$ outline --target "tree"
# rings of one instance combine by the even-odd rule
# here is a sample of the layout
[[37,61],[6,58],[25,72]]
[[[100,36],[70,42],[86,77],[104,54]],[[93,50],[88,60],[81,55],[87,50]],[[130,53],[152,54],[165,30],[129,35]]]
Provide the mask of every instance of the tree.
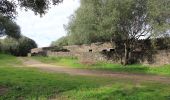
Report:
[[39,14],[42,16],[43,14],[47,13],[48,10],[52,4],[55,5],[63,1],[61,0],[0,0],[0,37],[6,35],[16,38],[18,38],[20,34],[20,30],[19,26],[15,23],[13,19],[15,19],[15,18],[17,14],[16,8],[18,7],[23,8],[26,10],[32,10],[36,15]]
[[31,49],[36,48],[37,48],[37,45],[35,41],[27,37],[21,36],[23,37],[19,39],[18,43],[19,43],[18,47],[18,51],[19,51],[17,55],[18,56],[27,56],[27,54],[31,52]]
[[0,14],[6,17],[14,18],[14,17],[16,14],[16,5],[13,1],[1,0],[0,3]]
[[125,54],[124,59],[124,65],[128,64],[131,58],[131,52],[136,48],[136,44],[138,40],[142,37],[148,38],[152,37],[153,38],[156,36],[164,34],[170,27],[169,28],[170,22],[169,24],[170,12],[170,4],[169,0],[125,0],[114,0],[115,4],[114,6],[115,12],[114,16],[116,20],[114,22],[115,36],[120,35],[123,43],[124,43]]
[[0,43],[2,48],[1,47],[1,52],[7,53],[17,56],[27,56],[27,55],[30,51],[31,49],[36,48],[37,48],[37,45],[34,40],[31,39],[27,37],[22,36],[21,38],[17,39],[12,38],[8,37],[3,40],[2,39]]
[[[105,19],[108,14],[105,13],[106,9],[104,9],[105,5],[104,6],[103,0],[81,0],[81,5],[75,13],[75,14],[71,16],[70,21],[66,28],[68,32],[69,39],[69,43],[72,44],[87,44],[97,42],[101,42],[110,41],[111,37],[111,36],[113,32],[110,28],[109,30],[109,24],[111,23],[113,18],[110,17],[110,19],[109,18]],[[109,22],[111,22],[110,23],[106,23]],[[108,29],[106,29],[107,26]],[[105,27],[105,30],[104,28]]]
[[81,0],[81,5],[80,7],[75,13],[71,19],[70,23],[68,25],[67,29],[69,34],[68,35],[75,44],[90,43],[95,41],[102,40],[103,38],[107,40],[111,38],[112,37],[114,41],[122,45],[123,44],[122,50],[123,48],[125,52],[121,52],[124,54],[124,65],[129,64],[132,57],[131,53],[137,48],[137,43],[139,39],[143,38],[147,39],[159,37],[163,36],[163,35],[168,33],[168,29],[170,28],[170,4],[169,0],[114,0]]
[[20,31],[20,27],[12,20],[6,17],[0,15],[0,37],[7,35],[8,36],[15,38],[19,38],[21,33]]
[[52,4],[55,5],[63,1],[64,0],[1,0],[0,3],[0,14],[2,14],[4,16],[11,18],[15,18],[15,16],[17,13],[16,8],[19,7],[24,8],[25,10],[29,10],[28,9],[33,11],[35,14],[39,14],[42,15],[46,13],[47,13],[48,10]]
[[13,38],[8,37],[4,39],[2,39],[0,45],[1,43],[1,52],[10,54],[14,55],[18,53],[18,49],[16,48],[18,48],[18,44],[17,40]]
[[63,46],[67,46],[68,44],[68,36],[65,36],[58,39],[58,40],[51,43],[51,46],[60,46],[58,47]]

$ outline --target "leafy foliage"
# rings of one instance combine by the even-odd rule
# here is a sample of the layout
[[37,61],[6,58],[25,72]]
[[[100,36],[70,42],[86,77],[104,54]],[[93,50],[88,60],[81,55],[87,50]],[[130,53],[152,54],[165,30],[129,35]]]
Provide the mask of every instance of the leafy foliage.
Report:
[[18,38],[20,34],[20,30],[19,26],[15,23],[13,19],[16,17],[17,13],[16,9],[17,7],[24,8],[26,10],[32,10],[36,15],[39,14],[42,16],[43,14],[47,13],[47,12],[51,5],[55,5],[63,1],[61,0],[0,0],[0,37],[4,35],[6,35],[16,38]]
[[0,3],[0,14],[1,14],[6,17],[14,18],[14,17],[16,14],[16,4],[12,1],[5,0],[1,0]]
[[128,64],[131,59],[130,53],[134,50],[136,49],[137,44],[136,44],[139,39],[143,37],[148,38],[152,37],[153,38],[160,36],[167,33],[167,31],[170,27],[169,28],[170,24],[168,21],[168,20],[170,17],[169,15],[170,11],[167,11],[170,9],[170,5],[169,0],[164,0],[160,1],[156,0],[121,0],[117,1],[115,0],[115,3],[118,4],[114,6],[116,11],[115,15],[114,15],[116,19],[114,22],[115,31],[115,35],[120,35],[123,41],[125,50],[125,54],[124,59],[125,57],[124,63],[125,65]]
[[28,9],[33,11],[34,12],[36,13],[34,14],[38,14],[42,15],[46,13],[52,4],[55,5],[63,1],[64,0],[14,0],[16,1],[12,0],[1,0],[0,3],[0,14],[2,14],[4,16],[11,18],[15,18],[17,13],[16,8],[18,7],[25,8],[25,10],[29,10]]
[[111,27],[110,29],[110,24],[112,24],[114,17],[110,16],[107,18],[105,17],[109,15],[105,13],[105,10],[108,9],[104,7],[108,7],[103,4],[102,0],[81,0],[81,4],[80,8],[76,11],[74,15],[70,17],[70,21],[68,25],[66,27],[67,32],[68,30],[69,44],[86,44],[95,42],[99,42],[110,41],[111,37],[113,33],[113,31]]
[[66,37],[62,37],[56,41],[53,41],[51,44],[51,46],[60,46],[58,47],[63,46],[67,46],[68,44],[68,36],[64,36]]
[[80,7],[71,18],[70,22],[67,27],[69,39],[69,43],[74,44],[79,44],[96,42],[113,40],[116,42],[123,44],[124,54],[124,65],[128,64],[131,59],[131,52],[135,50],[136,49],[138,40],[142,38],[154,38],[161,37],[168,33],[168,29],[170,28],[169,17],[170,19],[170,4],[169,0],[161,0],[163,1],[157,0],[92,0],[81,0],[81,5]]
[[35,14],[41,14],[39,15],[45,14],[50,7],[51,4],[55,5],[63,1],[64,0],[18,0],[19,4],[20,7],[24,7],[25,9],[29,9],[35,12]]
[[19,38],[21,34],[20,27],[12,20],[6,17],[0,15],[0,37],[7,35],[14,38]]
[[27,56],[27,55],[30,51],[32,48],[36,48],[37,46],[37,45],[33,40],[26,37],[22,37],[17,40],[9,37],[5,38],[7,39],[1,40],[1,51],[5,53],[9,53],[16,56]]

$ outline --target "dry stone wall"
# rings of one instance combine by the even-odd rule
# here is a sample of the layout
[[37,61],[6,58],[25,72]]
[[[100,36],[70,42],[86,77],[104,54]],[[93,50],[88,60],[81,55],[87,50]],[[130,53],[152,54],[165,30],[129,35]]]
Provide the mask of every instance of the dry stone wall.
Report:
[[102,54],[98,52],[94,53],[90,52],[75,52],[77,53],[73,52],[52,52],[48,51],[47,54],[49,56],[65,57],[76,57],[81,61],[79,62],[87,63],[85,62],[90,63],[92,63],[100,61],[108,61],[106,57]]
[[143,61],[140,62],[147,65],[151,64],[152,65],[157,65],[158,66],[163,65],[170,64],[170,50],[158,50],[157,52],[156,50],[154,54],[147,57],[146,55]]
[[[68,56],[71,57],[75,57],[79,58],[80,62],[87,63],[94,63],[99,61],[104,62],[102,61],[106,62],[117,63],[121,63],[123,58],[124,57],[120,58],[115,57],[116,55],[112,54],[114,53],[109,53],[107,56],[105,54],[104,54],[100,52],[47,52],[48,57],[49,56],[68,57]],[[141,58],[138,58],[139,62],[140,63],[146,65],[155,65],[159,66],[161,65],[170,64],[170,50],[158,50],[160,51],[155,51],[157,52],[153,54],[148,56],[147,54],[143,54]],[[110,57],[108,57],[109,54],[110,54]],[[138,56],[140,56],[139,54]]]
[[91,44],[87,45],[89,44],[79,45],[66,46],[62,47],[71,51],[69,52],[77,52],[75,53],[80,52],[101,52],[101,51],[106,49],[107,50],[114,48],[112,44],[110,43],[93,43]]
[[[115,63],[122,63],[123,56],[124,54],[122,53],[117,55],[114,49],[114,46],[109,43],[94,43],[90,45],[81,45],[65,46],[62,48],[69,50],[69,52],[61,52],[63,51],[58,52],[54,52],[50,50],[48,50],[48,48],[43,49],[41,48],[33,49],[32,48],[31,53],[39,53],[40,55],[53,56],[66,57],[68,56],[75,57],[79,58],[80,61],[84,63],[91,63],[101,61],[105,61]],[[146,52],[134,53],[134,57],[133,59],[137,60],[138,63],[149,65],[147,64],[158,65],[170,64],[170,49],[168,50],[160,50],[152,52],[151,49],[148,53]],[[51,49],[50,46],[49,48]],[[104,51],[105,53],[102,52]]]

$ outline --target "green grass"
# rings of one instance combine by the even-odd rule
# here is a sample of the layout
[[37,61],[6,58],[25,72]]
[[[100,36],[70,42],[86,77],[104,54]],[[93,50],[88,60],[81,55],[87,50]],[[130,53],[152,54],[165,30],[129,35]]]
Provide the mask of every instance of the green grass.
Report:
[[26,98],[31,100],[34,99],[38,98],[40,99],[45,98],[49,98],[58,94],[66,91],[75,90],[83,88],[87,88],[87,89],[100,87],[102,85],[106,85],[113,81],[109,79],[100,80],[102,79],[97,79],[93,77],[87,77],[75,76],[71,76],[64,74],[52,74],[38,71],[38,70],[18,68],[6,68],[2,67],[4,68],[0,68],[0,85],[8,88],[9,89],[8,93],[0,97],[0,99],[7,100],[15,100],[22,97],[22,98]]
[[112,78],[86,76],[88,77],[82,76],[72,76],[66,74],[50,73],[39,71],[38,69],[22,68],[13,67],[13,63],[16,67],[16,65],[22,66],[22,65],[15,57],[7,55],[1,54],[0,55],[0,62],[2,62],[2,64],[0,64],[0,87],[4,87],[8,90],[5,94],[1,95],[2,91],[0,88],[0,100],[46,100],[50,98],[55,98],[58,100],[169,100],[170,98],[170,86],[169,84],[152,82],[135,82],[135,80]]
[[71,76],[64,74],[56,74],[40,72],[41,71],[19,68],[6,68],[2,67],[4,68],[0,68],[0,85],[8,88],[8,92],[4,95],[0,97],[0,99],[5,100],[16,100],[20,98],[22,98],[25,100],[45,100],[51,98],[57,98],[61,100],[94,100],[148,100],[169,100],[170,94],[170,85],[166,84],[154,83],[136,83],[130,80],[125,80],[106,78],[76,76]]
[[82,64],[79,62],[77,58],[71,57],[32,57],[35,59],[45,63],[48,63],[56,65],[65,66],[75,68],[80,68],[91,69],[102,70],[106,70],[116,72],[121,72],[136,73],[153,74],[166,75],[170,75],[170,65],[168,65],[153,67],[153,66],[151,67],[138,64],[131,65],[125,66],[123,66],[119,64],[114,64],[103,62],[98,62],[95,64],[88,65]]
[[62,98],[64,100],[64,99],[69,97],[69,100],[104,100],[169,100],[170,98],[169,91],[170,93],[169,85],[165,85],[156,83],[144,83],[140,84],[128,83],[129,82],[125,83],[116,82],[109,86],[104,86],[99,88],[89,89],[74,90],[67,92],[64,93],[64,97],[63,95]]
[[[66,91],[74,90],[78,90],[82,88],[90,89],[91,88],[96,88],[101,86],[106,85],[113,82],[113,81],[114,80],[105,78],[103,79],[98,79],[95,77],[72,76],[66,74],[50,73],[40,71],[37,69],[24,68],[18,67],[20,68],[14,67],[11,65],[15,64],[16,66],[16,62],[20,62],[15,57],[3,54],[0,54],[2,64],[0,66],[0,87],[6,87],[8,90],[8,92],[1,96],[0,94],[0,100],[16,100],[20,98],[22,98],[30,100],[35,100],[39,99],[42,100],[42,99],[46,100],[46,99],[57,95]],[[18,64],[20,63],[17,63],[19,66],[23,66]],[[1,94],[1,90],[0,88],[0,92]]]
[[89,67],[80,63],[79,62],[77,58],[75,57],[51,57],[53,56],[48,57],[38,56],[34,56],[36,57],[32,57],[32,58],[40,61],[46,63],[57,65],[64,66],[68,66],[76,68],[80,68]]
[[16,65],[20,65],[22,63],[20,61],[16,59],[16,57],[9,55],[0,53],[0,64],[1,68],[3,66],[9,66],[14,65],[12,66]]

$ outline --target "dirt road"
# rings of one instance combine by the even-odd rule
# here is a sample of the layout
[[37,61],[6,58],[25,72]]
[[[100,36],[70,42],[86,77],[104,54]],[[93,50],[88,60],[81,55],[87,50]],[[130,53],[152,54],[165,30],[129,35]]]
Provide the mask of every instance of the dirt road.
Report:
[[41,69],[41,70],[51,72],[64,73],[72,75],[79,75],[90,76],[107,77],[120,78],[124,79],[128,79],[136,81],[154,81],[164,83],[170,83],[170,77],[161,76],[157,75],[140,74],[124,73],[115,72],[107,71],[92,70],[82,69],[78,69],[66,67],[61,66],[57,66],[48,64],[45,64],[41,62],[34,60],[30,58],[19,58],[23,63],[25,66],[30,67]]

